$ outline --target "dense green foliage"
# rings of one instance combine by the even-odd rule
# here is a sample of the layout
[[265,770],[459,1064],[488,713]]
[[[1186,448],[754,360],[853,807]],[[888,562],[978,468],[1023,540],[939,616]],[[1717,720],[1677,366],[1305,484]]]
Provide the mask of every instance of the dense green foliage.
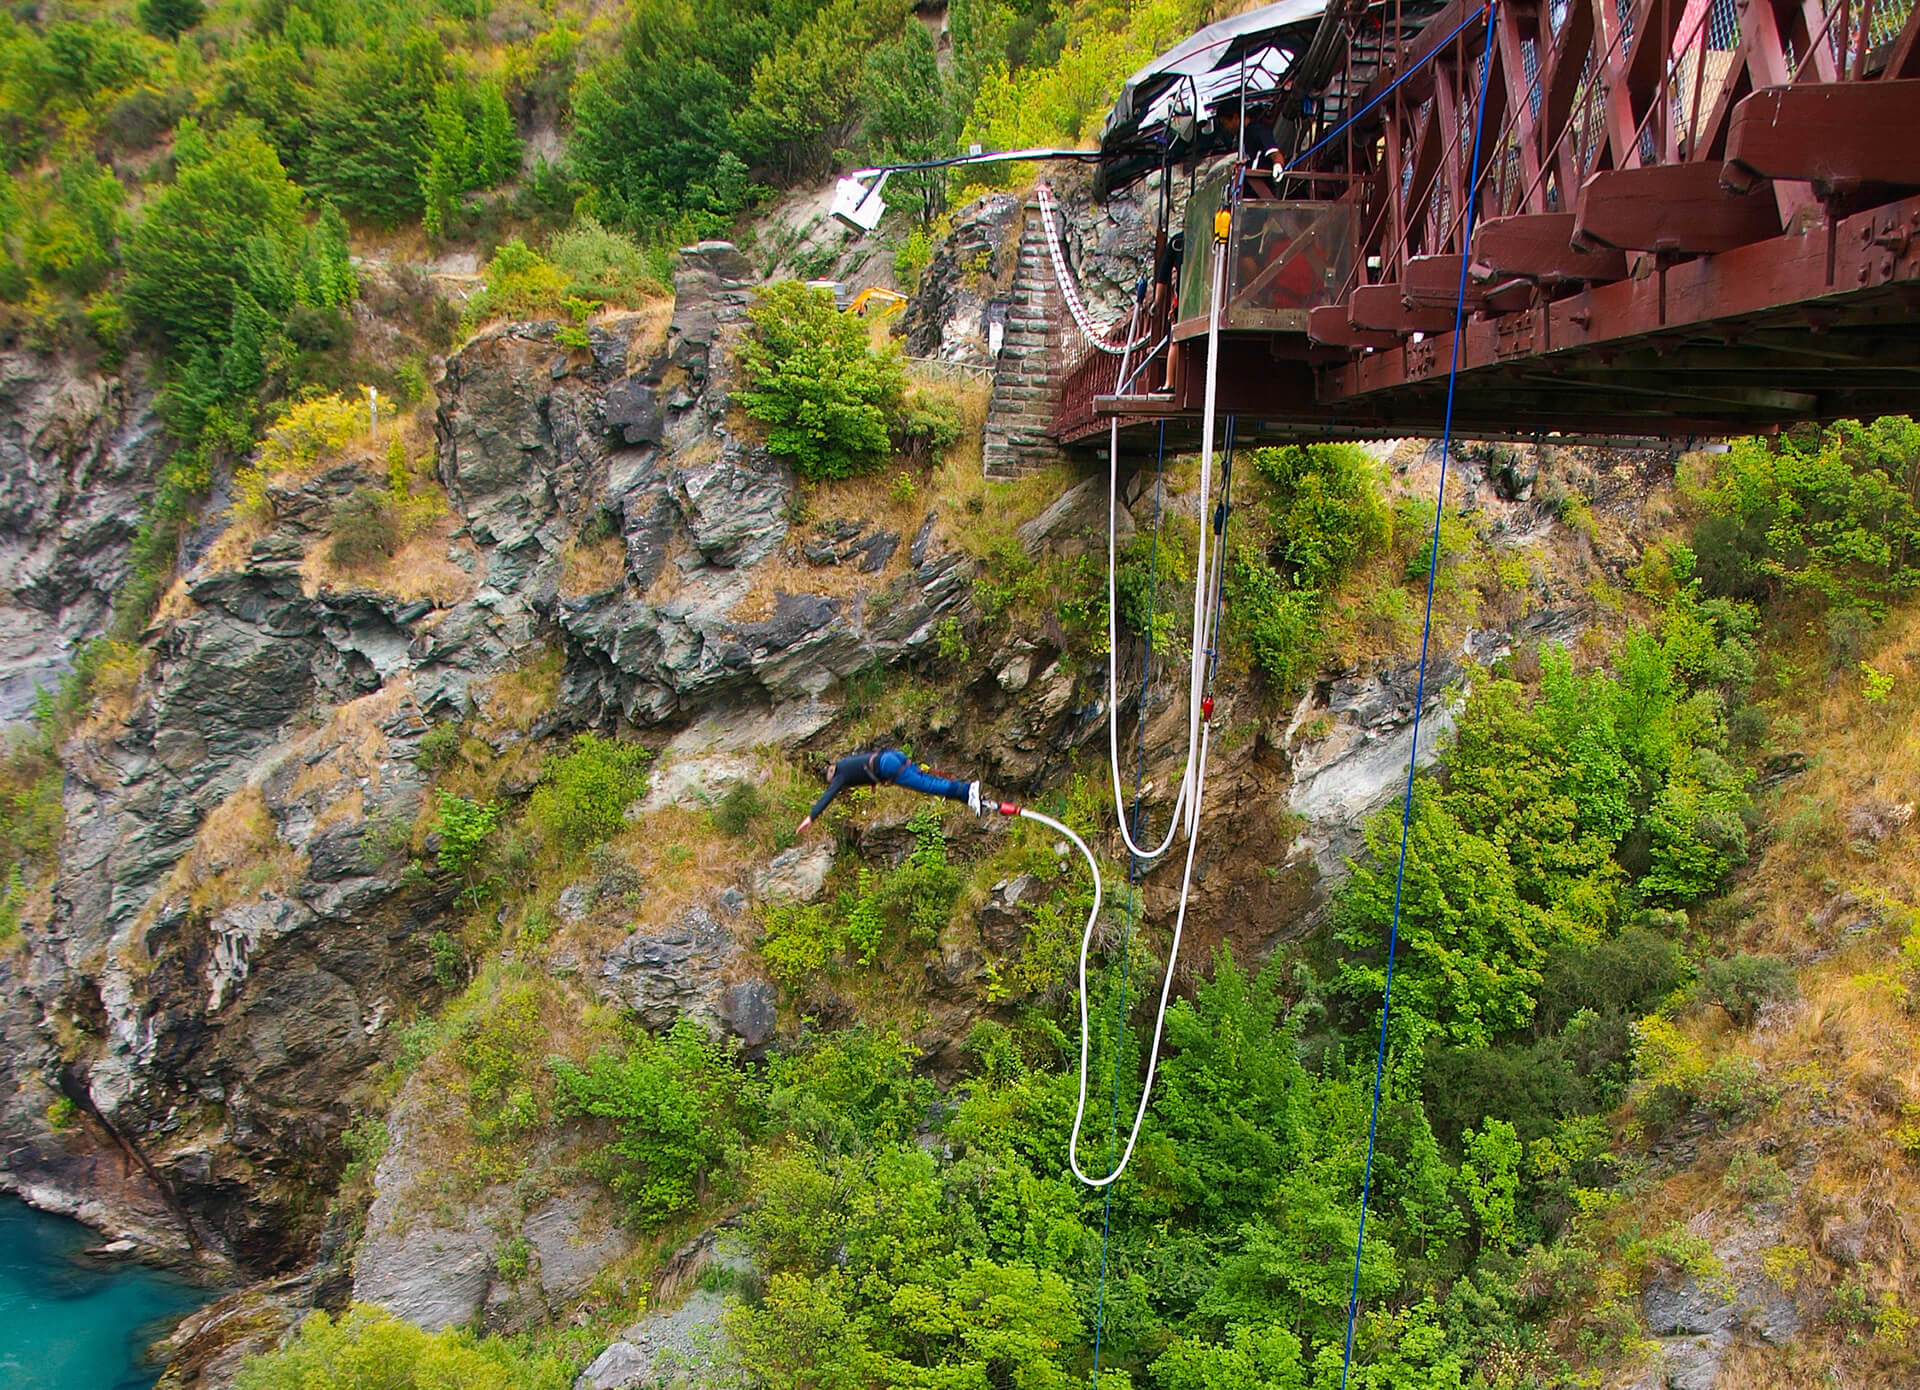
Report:
[[877,468],[890,456],[893,429],[905,399],[905,376],[896,354],[873,350],[863,321],[838,312],[830,293],[788,280],[766,287],[749,313],[755,332],[740,351],[749,386],[740,397],[749,414],[766,425],[768,450],[791,461],[802,477],[809,479],[843,478]]
[[612,835],[622,824],[625,811],[646,789],[645,769],[652,755],[645,748],[629,742],[603,738],[590,732],[578,736],[571,751],[548,762],[539,784],[527,801],[526,822],[542,840],[568,854],[582,852]]
[[356,1304],[335,1319],[322,1312],[311,1313],[287,1347],[271,1357],[250,1361],[234,1380],[236,1390],[430,1390],[458,1386],[468,1390],[558,1390],[571,1382],[556,1359],[527,1360],[499,1342],[477,1340],[453,1329],[431,1334],[377,1309]]
[[[1702,617],[1696,584],[1679,595],[1662,635],[1634,633],[1621,645],[1614,673],[1576,674],[1564,652],[1544,653],[1537,696],[1508,681],[1482,683],[1468,700],[1443,779],[1421,779],[1409,829],[1396,969],[1396,1036],[1416,1047],[1431,1030],[1457,1044],[1478,1045],[1531,1025],[1543,964],[1557,951],[1602,940],[1637,911],[1681,907],[1711,893],[1747,852],[1745,775],[1728,759],[1722,698],[1690,664],[1705,656],[1711,669],[1742,658],[1751,617],[1719,601]],[[1339,939],[1358,955],[1345,965],[1341,988],[1360,1000],[1376,999],[1385,980],[1380,955],[1392,913],[1401,823],[1397,807],[1372,819],[1366,837],[1374,866],[1360,865],[1340,902]]]
[[1775,438],[1738,440],[1694,493],[1705,514],[1695,539],[1702,577],[1712,592],[1743,598],[1794,597],[1818,607],[1883,612],[1886,603],[1920,586],[1920,426],[1906,417],[1886,417],[1866,426],[1849,420],[1827,429],[1793,432]]
[[914,836],[914,848],[897,867],[876,872],[862,867],[851,890],[843,891],[833,903],[781,902],[766,908],[762,955],[775,978],[791,987],[848,958],[870,965],[887,942],[904,943],[922,949],[934,943],[950,917],[961,886],[959,870],[949,863],[945,835],[937,812],[924,808],[906,824]]
[[1390,544],[1393,521],[1379,490],[1378,466],[1364,450],[1346,444],[1271,447],[1249,452],[1248,461],[1266,486],[1254,515],[1243,517],[1227,572],[1229,629],[1246,645],[1254,665],[1282,692],[1292,691],[1317,665],[1321,648],[1321,617],[1326,593],[1357,565]]
[[684,1018],[663,1038],[636,1033],[623,1053],[598,1055],[583,1068],[556,1062],[560,1110],[607,1122],[615,1137],[596,1160],[610,1187],[643,1219],[657,1219],[682,1210],[732,1184],[743,1161],[743,1143],[763,1105],[761,1089],[734,1067],[724,1048],[708,1042],[700,1026]]

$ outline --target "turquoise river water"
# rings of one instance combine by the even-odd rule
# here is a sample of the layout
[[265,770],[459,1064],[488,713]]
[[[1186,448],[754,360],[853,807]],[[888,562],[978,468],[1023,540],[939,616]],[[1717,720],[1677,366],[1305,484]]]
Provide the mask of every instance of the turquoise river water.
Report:
[[126,1263],[100,1267],[78,1260],[78,1251],[101,1242],[100,1235],[71,1220],[39,1212],[12,1198],[0,1197],[0,1390],[150,1390],[159,1369],[142,1361],[146,1347],[182,1315],[209,1300],[212,1294],[166,1272]]

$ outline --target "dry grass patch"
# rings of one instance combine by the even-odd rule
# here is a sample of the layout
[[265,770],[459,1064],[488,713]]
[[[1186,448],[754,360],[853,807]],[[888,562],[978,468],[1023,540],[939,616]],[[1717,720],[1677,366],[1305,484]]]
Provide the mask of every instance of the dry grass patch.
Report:
[[605,592],[623,586],[625,578],[625,544],[622,537],[614,535],[586,544],[570,543],[562,549],[560,591],[564,597],[573,598]]
[[675,303],[672,295],[653,300],[638,310],[603,310],[588,321],[612,333],[625,333],[627,341],[627,364],[629,376],[642,370],[666,349]]
[[556,708],[565,655],[555,647],[541,652],[524,666],[471,686],[475,712],[458,755],[443,769],[436,784],[439,790],[478,801],[492,801],[506,791],[526,791],[539,780],[549,748],[544,741],[533,737],[534,728]]
[[307,862],[280,839],[275,821],[258,787],[249,785],[235,792],[206,816],[190,850],[179,860],[154,901],[160,902],[184,895],[190,908],[210,915],[269,891],[284,893],[304,874]]
[[348,783],[375,791],[380,787],[382,770],[390,757],[391,739],[386,727],[411,700],[411,677],[400,676],[371,694],[336,707],[325,725],[297,740],[290,755],[303,764],[290,789],[295,797],[333,791]]
[[[442,504],[416,530],[403,523],[402,530],[406,537],[391,555],[372,565],[345,566],[335,562],[325,541],[310,547],[301,566],[302,590],[309,597],[371,590],[405,601],[424,599],[443,609],[468,599],[478,589],[480,566],[477,549],[466,538],[453,539],[458,523]],[[460,565],[453,557],[457,553],[468,557],[471,568]]]

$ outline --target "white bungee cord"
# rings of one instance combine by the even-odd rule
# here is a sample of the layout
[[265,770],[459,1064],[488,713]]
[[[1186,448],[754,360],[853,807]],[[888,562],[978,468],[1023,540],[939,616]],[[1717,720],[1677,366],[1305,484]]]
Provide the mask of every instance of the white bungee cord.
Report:
[[[1218,366],[1220,313],[1226,259],[1216,238],[1208,343],[1207,376],[1203,403],[1200,538],[1196,566],[1190,698],[1188,758],[1166,840],[1150,856],[1136,849],[1128,828],[1119,770],[1115,703],[1113,510],[1118,448],[1110,451],[1109,538],[1109,733],[1116,808],[1123,837],[1130,851],[1140,858],[1156,857],[1170,846],[1184,809],[1188,844],[1176,916],[1157,1007],[1147,1069],[1126,1143],[1112,1171],[1101,1178],[1089,1176],[1079,1165],[1077,1150],[1086,1115],[1090,1052],[1088,961],[1104,893],[1097,863],[1081,838],[1061,822],[1024,808],[1001,808],[1043,823],[1066,835],[1079,849],[1093,876],[1095,893],[1082,938],[1079,960],[1080,1054],[1076,1111],[1068,1149],[1069,1169],[1085,1185],[1098,1190],[1117,1181],[1130,1163],[1151,1097],[1189,900],[1210,741],[1210,714],[1203,716],[1207,662],[1204,655],[1211,647],[1212,596],[1221,572],[1217,552],[1214,564],[1208,564],[1206,505],[1211,485]],[[1117,419],[1112,443],[1117,445]]]
[[[1109,638],[1107,700],[1110,775],[1122,840],[1133,857],[1152,862],[1168,852],[1183,825],[1190,837],[1197,830],[1199,798],[1194,793],[1196,757],[1200,742],[1206,665],[1203,655],[1211,646],[1213,568],[1209,566],[1208,515],[1212,475],[1220,312],[1224,289],[1225,256],[1216,254],[1211,289],[1206,389],[1204,396],[1199,508],[1200,526],[1195,568],[1189,695],[1189,727],[1185,758],[1166,836],[1157,846],[1143,847],[1135,842],[1128,821],[1120,761],[1118,732],[1117,547],[1114,519],[1118,504],[1118,417],[1110,424],[1107,592]],[[1141,699],[1147,698],[1143,683]]]

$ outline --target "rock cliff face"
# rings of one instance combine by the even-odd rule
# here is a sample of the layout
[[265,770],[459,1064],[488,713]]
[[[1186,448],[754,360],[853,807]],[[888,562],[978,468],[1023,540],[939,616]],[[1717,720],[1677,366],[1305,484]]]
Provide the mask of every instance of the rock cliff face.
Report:
[[[506,741],[622,719],[642,728],[689,723],[776,745],[816,733],[847,675],[923,647],[940,617],[966,602],[970,569],[927,518],[917,533],[841,536],[873,581],[832,597],[768,582],[788,561],[792,476],[729,422],[730,356],[750,293],[744,259],[719,243],[686,256],[665,343],[641,316],[606,318],[581,351],[560,344],[554,324],[509,324],[481,333],[450,362],[441,390],[436,469],[453,512],[429,587],[338,582],[316,561],[328,513],[368,472],[353,462],[268,488],[273,522],[239,548],[217,543],[185,573],[155,630],[149,666],[123,720],[86,726],[67,751],[66,832],[55,889],[0,972],[7,1105],[0,1115],[0,1182],[164,1249],[197,1251],[264,1273],[306,1257],[321,1227],[312,1194],[330,1187],[356,1082],[392,1050],[388,1024],[435,995],[430,943],[447,903],[442,890],[407,879],[392,835],[417,817],[425,786],[415,755],[427,729],[483,707],[490,681],[555,647],[563,666],[557,702],[541,727],[500,731]],[[18,506],[0,519],[13,585],[0,640],[15,710],[100,621],[152,472],[150,417],[118,387],[56,382],[10,360],[17,409],[1,452]],[[608,991],[666,1020],[685,1005],[653,957],[676,954],[705,1015],[765,1042],[769,1000],[750,989],[707,993],[701,930],[669,928],[608,961]],[[571,559],[587,535],[619,536],[624,563],[580,583]],[[57,1132],[45,1113],[58,1092],[79,1104],[82,1122]],[[735,616],[754,584],[772,591],[767,611]]]
[[[178,1386],[222,1384],[236,1362],[227,1327],[262,1340],[308,1305],[359,1296],[428,1326],[526,1327],[563,1315],[632,1242],[564,1148],[528,1154],[516,1182],[479,1179],[449,1193],[433,1141],[446,1099],[416,1077],[392,1100],[365,1220],[326,1210],[346,1156],[343,1140],[405,1023],[442,1002],[434,941],[453,921],[453,885],[420,872],[431,731],[454,722],[503,761],[529,753],[504,790],[527,791],[548,743],[580,729],[620,730],[657,754],[638,818],[701,807],[798,750],[819,753],[853,726],[857,678],[934,655],[944,630],[985,644],[938,669],[943,702],[910,731],[917,753],[966,766],[1013,794],[1056,785],[1080,750],[1105,738],[1105,670],[1069,654],[1057,625],[1003,635],[978,621],[964,536],[974,517],[899,507],[822,517],[742,421],[731,394],[754,274],[732,246],[712,242],[682,257],[672,314],[605,314],[579,340],[551,322],[493,325],[460,348],[440,382],[432,470],[447,507],[385,573],[353,579],[326,561],[328,522],[339,502],[386,471],[372,451],[269,483],[266,514],[205,537],[147,636],[147,667],[122,708],[96,714],[64,747],[66,831],[53,890],[28,904],[20,945],[0,955],[0,1183],[167,1254],[196,1257],[262,1283],[182,1330]],[[1188,968],[1224,939],[1252,958],[1307,921],[1356,844],[1359,818],[1393,794],[1407,753],[1412,673],[1391,663],[1328,681],[1288,720],[1264,721],[1252,695],[1223,690],[1209,800],[1219,823],[1197,868]],[[0,358],[10,420],[0,435],[0,719],[17,713],[103,619],[157,462],[149,404],[136,388],[63,376],[24,356]],[[779,997],[756,963],[754,903],[819,896],[839,851],[826,841],[715,875],[696,893],[600,871],[559,891],[553,912],[588,944],[546,958],[548,972],[656,1031],[685,1017],[756,1052],[781,1044]],[[999,194],[962,213],[903,321],[914,354],[977,361],[997,290],[1010,277],[1018,200]],[[951,1075],[997,959],[1023,938],[1033,884],[1012,877],[928,950],[914,1038],[936,1075]],[[1082,557],[1106,527],[1104,477],[1066,488],[1015,533],[1029,553]],[[1120,206],[1072,242],[1077,274],[1109,311],[1139,271],[1124,249],[1139,210]],[[1561,593],[1448,657],[1484,660],[1505,642],[1578,629],[1571,598]],[[592,1384],[619,1384],[680,1332],[637,1324]],[[1185,709],[1150,700],[1148,756],[1169,763],[1185,745]],[[913,842],[900,822],[874,822],[853,848],[867,860],[898,862]],[[1427,730],[1444,730],[1455,665],[1431,675]],[[1493,481],[1491,500],[1521,537],[1533,513]],[[1170,916],[1176,884],[1147,881],[1147,916]],[[1129,722],[1141,696],[1133,675],[1120,697]]]
[[78,645],[100,634],[115,591],[125,578],[128,546],[140,523],[146,495],[162,453],[144,362],[136,360],[117,378],[104,378],[63,360],[18,349],[0,353],[0,659],[0,726],[29,714],[37,688],[54,686],[69,667]]

